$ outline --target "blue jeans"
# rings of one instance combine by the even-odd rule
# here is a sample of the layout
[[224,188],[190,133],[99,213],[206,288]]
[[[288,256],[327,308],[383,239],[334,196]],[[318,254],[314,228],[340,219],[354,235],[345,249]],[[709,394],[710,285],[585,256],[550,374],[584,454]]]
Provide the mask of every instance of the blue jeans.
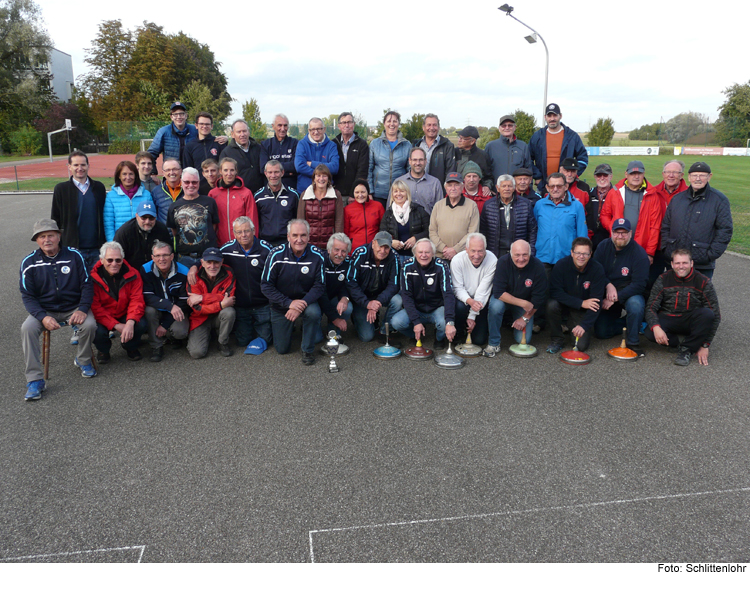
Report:
[[[419,317],[419,323],[424,325],[429,324],[434,324],[436,329],[436,340],[445,340],[445,325],[444,306],[442,306],[430,313],[418,311]],[[414,337],[413,326],[409,318],[407,311],[402,309],[392,317],[392,328],[408,337]]]
[[245,348],[255,336],[262,338],[270,345],[272,341],[272,335],[270,309],[270,305],[265,305],[252,308],[247,308],[235,307],[236,315],[234,326],[234,330],[238,345]]
[[[134,325],[134,335],[132,339],[125,343],[121,343],[122,348],[128,351],[137,350],[141,343],[141,336],[147,332],[148,326],[145,315]],[[109,337],[109,330],[104,325],[97,323],[96,331],[93,342],[98,351],[109,354],[111,347],[111,341]],[[125,317],[117,321],[124,323],[128,320]]]
[[[327,314],[328,323],[325,337],[319,324],[316,332],[315,343],[322,342],[327,335],[331,330],[335,330],[338,336],[340,334],[340,330],[333,325],[331,321],[342,318],[348,322],[353,312],[353,306],[350,300],[343,314],[338,314],[338,310],[331,318]],[[330,299],[324,294],[318,301],[325,298],[334,308],[337,306],[340,299],[336,297]]]
[[[488,325],[489,305],[488,303],[475,318],[475,327],[471,333],[472,337],[472,342],[479,345],[483,345],[487,343],[488,337]],[[471,308],[456,298],[455,310],[456,320],[456,327],[460,330],[466,330],[467,321]]]
[[[594,326],[594,333],[597,339],[607,339],[622,334],[623,327],[627,327],[627,345],[638,345],[640,328],[644,318],[645,302],[643,295],[633,295],[624,302],[615,302],[608,310],[600,309],[599,315]],[[620,318],[623,307],[626,311],[626,318]]]
[[[285,354],[289,353],[291,346],[291,341],[294,323],[288,320],[285,316],[286,311],[281,311],[271,308],[270,312],[274,346],[279,354]],[[317,302],[308,305],[305,310],[300,316],[302,323],[302,351],[308,353],[313,353],[315,345],[316,329],[320,330],[321,310]]]
[[[501,341],[501,328],[503,319],[506,309],[510,310],[514,321],[525,314],[525,310],[521,307],[513,305],[507,304],[498,298],[493,297],[489,301],[488,307],[489,311],[488,323],[489,327],[489,345],[494,346],[499,346]],[[525,330],[527,343],[530,343],[533,332],[533,321],[528,323]],[[514,329],[514,338],[517,344],[522,341],[523,331]]]
[[[369,342],[374,338],[375,332],[375,323],[372,324],[367,321],[367,309],[356,304],[353,309],[352,320],[359,338],[363,342]],[[400,295],[396,294],[389,303],[386,310],[385,322],[392,326],[394,315],[402,309],[402,299]],[[384,324],[380,332],[384,335]]]
[[99,249],[78,249],[83,257],[87,270],[89,274],[93,267],[99,259],[100,252]]

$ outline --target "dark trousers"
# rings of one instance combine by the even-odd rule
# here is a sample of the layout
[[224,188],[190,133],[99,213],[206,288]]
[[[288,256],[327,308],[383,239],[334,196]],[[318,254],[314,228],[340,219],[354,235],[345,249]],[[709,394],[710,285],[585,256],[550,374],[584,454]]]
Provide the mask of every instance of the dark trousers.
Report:
[[[140,346],[142,335],[146,333],[148,328],[146,317],[144,316],[134,325],[134,335],[132,339],[125,343],[121,343],[122,348],[128,351],[136,350]],[[109,353],[111,348],[111,341],[109,337],[109,330],[104,325],[97,323],[97,327],[93,342],[97,350],[103,353]],[[117,320],[121,323],[125,324],[128,319],[124,317]]]
[[[688,313],[677,315],[672,315],[664,313],[658,313],[659,324],[666,334],[669,340],[669,346],[675,348],[680,345],[678,335],[686,335],[681,345],[693,353],[697,352],[707,338],[714,320],[714,312],[709,308],[696,308]],[[652,342],[656,342],[652,327],[648,327],[645,332],[645,336]]]
[[[552,343],[565,344],[565,337],[562,332],[563,315],[567,316],[565,323],[567,327],[571,330],[576,326],[580,324],[587,310],[575,309],[561,304],[556,300],[550,298],[547,302],[546,312],[550,330],[551,339]],[[583,336],[578,339],[578,351],[585,351],[589,346],[591,338],[591,330],[586,330]]]

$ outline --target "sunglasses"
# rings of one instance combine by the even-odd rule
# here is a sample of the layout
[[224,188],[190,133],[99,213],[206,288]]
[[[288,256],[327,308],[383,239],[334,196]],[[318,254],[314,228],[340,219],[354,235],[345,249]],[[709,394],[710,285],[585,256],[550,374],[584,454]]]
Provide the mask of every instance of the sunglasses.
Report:
[[105,259],[107,263],[122,263],[124,259],[120,258],[108,258],[106,259]]

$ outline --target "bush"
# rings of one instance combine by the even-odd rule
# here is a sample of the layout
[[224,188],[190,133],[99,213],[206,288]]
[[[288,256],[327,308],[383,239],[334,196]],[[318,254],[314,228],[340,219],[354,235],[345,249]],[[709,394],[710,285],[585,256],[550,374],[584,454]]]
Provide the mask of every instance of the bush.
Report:
[[115,140],[110,143],[107,153],[110,154],[128,154],[133,155],[140,151],[140,142],[136,140]]
[[592,146],[609,146],[615,133],[613,120],[610,118],[599,118],[595,124],[592,127],[587,136],[587,145]]
[[39,153],[42,148],[42,134],[36,131],[31,125],[28,124],[16,130],[10,134],[10,142],[16,152],[25,155],[34,155]]

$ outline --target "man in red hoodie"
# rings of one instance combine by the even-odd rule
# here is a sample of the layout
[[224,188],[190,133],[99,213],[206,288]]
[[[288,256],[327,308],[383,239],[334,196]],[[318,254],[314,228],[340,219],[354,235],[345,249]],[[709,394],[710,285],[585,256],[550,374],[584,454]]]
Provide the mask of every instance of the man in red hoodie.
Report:
[[217,244],[221,246],[234,239],[232,224],[238,217],[245,216],[251,219],[256,228],[259,227],[257,208],[253,194],[249,188],[245,187],[243,179],[237,175],[237,163],[234,159],[226,157],[220,160],[220,173],[221,177],[216,187],[209,192],[209,196],[213,198],[217,204],[219,216],[217,231]]

